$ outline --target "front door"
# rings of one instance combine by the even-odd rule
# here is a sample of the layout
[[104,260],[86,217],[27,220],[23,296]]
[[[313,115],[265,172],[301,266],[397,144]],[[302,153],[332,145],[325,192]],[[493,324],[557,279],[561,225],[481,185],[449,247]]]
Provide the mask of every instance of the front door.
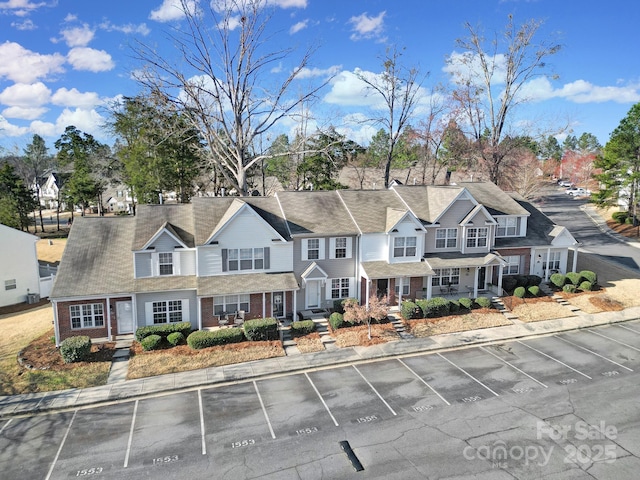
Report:
[[118,335],[133,333],[134,329],[132,302],[130,301],[123,301],[119,302],[116,302],[116,311],[117,319]]
[[482,290],[485,290],[486,286],[486,267],[480,267],[478,271],[478,288]]
[[320,306],[321,290],[321,282],[318,280],[307,280],[306,285],[306,308],[317,308]]
[[378,279],[377,282],[377,291],[376,293],[379,298],[381,298],[385,296],[388,296],[388,279],[384,278],[386,279]]
[[284,317],[284,292],[272,292],[272,317],[279,318]]

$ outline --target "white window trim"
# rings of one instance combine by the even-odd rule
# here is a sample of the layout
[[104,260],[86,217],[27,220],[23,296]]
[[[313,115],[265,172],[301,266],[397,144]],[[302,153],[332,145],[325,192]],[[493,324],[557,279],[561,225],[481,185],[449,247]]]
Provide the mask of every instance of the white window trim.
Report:
[[[223,295],[215,296],[212,298],[214,315],[218,315],[221,313],[215,313],[216,305],[222,305],[223,307],[220,312],[233,313],[242,310],[249,313],[251,303],[250,294],[238,294],[234,295]],[[223,299],[223,303],[216,303],[216,299],[221,298]],[[232,300],[230,299],[235,298],[235,303],[231,301],[227,304],[227,299]],[[247,302],[241,301],[240,297],[246,297]],[[241,308],[241,304],[245,304],[244,303],[248,304],[246,308]]]
[[[180,252],[174,251],[169,251],[167,252],[156,252],[152,253],[152,276],[156,277],[160,276],[162,277],[175,276],[180,275]],[[160,253],[165,254],[171,254],[172,258],[172,267],[173,273],[161,275],[160,272]]]
[[[325,291],[327,300],[332,300],[348,298],[353,297],[354,279],[350,277],[339,277],[327,279]],[[334,289],[333,284],[334,281],[340,281],[339,294],[342,295],[344,289],[343,282],[347,281],[348,285],[346,294],[348,295],[344,296],[334,297],[333,294]]]
[[[496,227],[496,232],[495,236],[498,238],[516,237],[520,236],[518,229],[518,217],[497,217],[496,220],[498,224]],[[499,234],[499,229],[504,229],[504,234]],[[513,229],[514,233],[509,235],[509,229]],[[511,221],[515,222],[515,225],[508,225]],[[505,222],[504,226],[500,225],[501,220]]]
[[[345,237],[334,237],[330,238],[329,243],[329,259],[347,259],[352,258],[352,238],[344,236]],[[337,247],[336,246],[338,239],[345,239],[346,243],[346,257],[336,257],[336,251]]]
[[[70,305],[69,308],[70,318],[69,316],[70,325],[72,330],[78,330],[96,328],[104,328],[105,324],[105,318],[104,305],[101,303],[95,303],[93,304],[80,304]],[[85,317],[90,317],[84,314],[83,307],[90,307],[91,311],[90,313],[91,325],[85,327]],[[73,327],[73,318],[79,318],[80,323],[80,327]],[[102,325],[96,325],[96,317],[102,317]],[[80,315],[74,315],[74,309],[78,309]],[[97,308],[95,307],[100,307],[101,311],[100,313],[96,312]]]
[[[417,236],[413,236],[394,236],[391,247],[392,251],[390,256],[395,259],[406,258],[415,258],[418,254],[418,240]],[[408,255],[406,250],[412,247],[415,251],[413,255]],[[398,239],[403,239],[404,241],[402,246],[396,246],[396,240],[400,240]],[[414,245],[407,245],[407,239],[414,239]],[[402,249],[402,255],[396,256],[396,248]]]
[[[455,285],[459,285],[460,277],[460,268],[443,268],[441,269],[434,269],[434,274],[432,277],[432,286],[443,286],[442,279],[447,279],[448,283]],[[446,270],[447,274],[443,274]]]
[[[301,255],[303,261],[308,261],[323,260],[325,257],[325,238],[309,238],[307,239],[302,239],[302,250]],[[318,240],[318,259],[313,258],[309,258],[308,253],[308,244],[309,240]]]
[[[489,235],[487,227],[468,227],[466,232],[467,236],[465,243],[466,248],[486,248],[488,244],[488,235]],[[480,240],[484,240],[484,245],[479,244]],[[475,232],[475,236],[470,236],[471,232]],[[469,245],[469,241],[473,241],[474,245]],[[480,235],[481,231],[483,231],[485,235]]]
[[[177,322],[184,321],[189,321],[189,299],[163,299],[161,300],[156,300],[145,303],[145,319],[147,325],[161,325],[169,323],[178,323],[176,322],[169,322],[169,301],[181,301],[181,319]],[[166,322],[160,323],[154,323],[153,303],[166,302]]]
[[[458,238],[458,228],[448,228],[442,227],[444,228],[437,228],[435,235],[435,248],[440,250],[443,249],[448,249],[457,248],[458,244],[457,240]],[[438,238],[438,232],[445,231],[445,237],[441,238]],[[448,246],[449,240],[455,240],[455,246]],[[440,247],[438,245],[438,240],[444,240],[444,246]],[[450,232],[454,232],[455,236],[451,237],[449,234]]]
[[[241,248],[227,249],[227,271],[232,272],[238,272],[261,271],[265,270],[265,247],[249,247],[247,248]],[[242,262],[245,261],[245,262],[249,260],[248,258],[242,258],[242,250],[251,250],[251,268],[242,268]],[[237,259],[231,260],[230,255],[231,251],[237,252]],[[237,261],[239,267],[232,269],[230,263],[232,261]],[[257,259],[256,255],[256,250],[262,250],[262,257]],[[262,268],[256,268],[256,261],[262,260]]]
[[[509,256],[505,256],[504,259],[507,263],[502,274],[507,275],[518,275],[520,272],[521,255],[511,255]],[[515,267],[515,271],[511,271],[513,267]]]

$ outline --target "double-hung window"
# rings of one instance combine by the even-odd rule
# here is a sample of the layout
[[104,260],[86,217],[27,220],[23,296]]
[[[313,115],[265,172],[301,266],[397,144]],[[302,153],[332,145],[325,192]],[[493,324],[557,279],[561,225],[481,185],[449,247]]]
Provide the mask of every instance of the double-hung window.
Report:
[[346,298],[349,297],[350,291],[350,278],[336,278],[331,280],[331,298],[334,299]]
[[496,237],[506,237],[517,236],[517,217],[498,217],[497,219],[498,225],[496,231]]
[[265,248],[243,248],[239,249],[226,249],[227,263],[227,271],[250,270],[265,270]]
[[153,302],[153,323],[156,324],[166,323],[181,322],[183,318],[183,311],[182,300],[172,300],[168,301],[161,301]]
[[504,258],[507,263],[508,264],[504,267],[503,274],[508,275],[514,275],[519,274],[521,256],[515,255],[513,256],[505,256]]
[[459,284],[460,274],[460,268],[444,268],[442,269],[434,269],[434,274],[432,278],[432,286],[457,285]]
[[393,254],[394,258],[405,257],[415,257],[416,255],[417,237],[413,236],[409,237],[394,237],[394,249]]
[[468,248],[487,247],[488,228],[484,227],[480,228],[467,228],[467,234],[466,245]]
[[159,268],[159,275],[173,275],[173,252],[162,252],[158,254]]
[[250,301],[250,294],[243,294],[241,295],[237,295],[215,296],[213,300],[214,304],[214,315],[222,315],[225,313],[233,313],[242,310],[249,313]]
[[102,303],[96,303],[98,304],[70,305],[70,310],[71,328],[74,329],[89,328],[104,327],[104,308]]
[[336,259],[341,258],[346,258],[347,256],[347,238],[345,237],[338,237],[336,238],[335,239],[335,257]]
[[320,239],[307,239],[307,260],[315,260],[319,259],[320,245]]
[[446,248],[455,248],[457,245],[457,228],[440,228],[436,230],[436,242],[435,247],[439,249]]

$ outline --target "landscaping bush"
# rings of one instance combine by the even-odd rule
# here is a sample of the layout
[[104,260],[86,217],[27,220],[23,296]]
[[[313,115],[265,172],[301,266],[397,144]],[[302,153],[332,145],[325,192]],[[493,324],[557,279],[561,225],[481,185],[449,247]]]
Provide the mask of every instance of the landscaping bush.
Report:
[[474,308],[490,308],[491,306],[491,299],[487,297],[479,297],[475,299],[474,304]]
[[628,225],[630,225],[634,224],[632,216],[629,216],[625,219],[624,223]]
[[449,309],[450,313],[457,313],[460,311],[461,307],[459,301],[455,300],[451,300],[449,304]]
[[594,271],[584,270],[579,272],[583,279],[589,282],[593,285],[597,285],[597,275]]
[[528,277],[528,281],[527,285],[528,287],[535,286],[539,286],[542,282],[542,277],[541,277],[537,275],[529,275]]
[[276,340],[279,338],[278,329],[278,323],[276,319],[271,317],[263,318],[248,320],[244,322],[243,327],[246,338],[250,341],[259,341]]
[[558,288],[563,288],[566,282],[566,278],[564,274],[559,273],[555,273],[550,276],[549,280],[552,284]]
[[526,291],[524,287],[522,286],[518,286],[514,291],[513,295],[518,298],[524,298]]
[[539,286],[535,285],[531,285],[527,290],[530,295],[534,297],[538,297],[540,294],[540,290]]
[[459,299],[459,303],[462,308],[469,310],[471,309],[473,302],[473,300],[469,298],[463,297]]
[[228,328],[224,329],[221,329],[209,331],[205,330],[193,331],[187,338],[187,344],[193,349],[201,349],[214,346],[241,342],[245,339],[243,330],[239,328]]
[[616,221],[617,223],[621,224],[625,223],[625,222],[628,217],[628,213],[626,212],[623,211],[619,212],[614,212],[612,215],[612,219]]
[[175,346],[180,345],[185,343],[185,336],[180,332],[173,332],[167,336],[167,340],[168,342],[171,346]]
[[575,285],[571,284],[567,284],[563,286],[562,290],[567,293],[575,293],[577,292],[577,288]]
[[305,320],[303,321],[296,321],[292,322],[291,326],[291,330],[292,336],[300,336],[308,334],[316,330],[316,323],[312,320]]
[[[401,307],[401,313],[402,317],[406,320],[422,318],[424,316],[422,308],[417,305],[416,303],[408,301],[403,301]],[[420,300],[420,302],[427,302],[424,300]]]
[[343,314],[338,312],[334,312],[330,315],[329,319],[329,323],[334,331],[340,328],[344,328],[346,326],[343,318]]
[[449,314],[449,301],[442,297],[434,297],[424,302],[424,310],[422,304],[417,302],[423,311],[423,316],[426,318],[435,318],[445,316]]
[[529,280],[527,275],[516,275],[515,278],[517,283],[517,287],[525,287],[525,289],[528,285],[528,282]]
[[140,343],[142,347],[145,351],[155,350],[161,347],[162,340],[162,336],[155,334],[144,337]]
[[140,327],[135,331],[135,338],[139,343],[146,337],[150,335],[158,335],[163,338],[167,338],[169,334],[176,332],[181,332],[186,338],[190,333],[192,328],[190,322],[178,322],[174,323],[170,323]]
[[576,286],[580,284],[582,280],[582,277],[580,273],[574,272],[568,272],[566,275],[566,279],[572,284]]
[[591,282],[584,280],[586,281],[581,282],[579,286],[579,289],[583,291],[590,291],[593,289],[593,285]]
[[74,336],[68,338],[63,341],[60,347],[60,352],[65,363],[71,363],[84,361],[89,355],[91,351],[91,340],[89,336]]
[[333,311],[339,313],[344,314],[343,301],[343,299],[337,299],[333,301]]
[[503,279],[502,286],[505,291],[509,292],[513,292],[513,291],[517,286],[517,281],[515,277],[513,276],[505,276]]

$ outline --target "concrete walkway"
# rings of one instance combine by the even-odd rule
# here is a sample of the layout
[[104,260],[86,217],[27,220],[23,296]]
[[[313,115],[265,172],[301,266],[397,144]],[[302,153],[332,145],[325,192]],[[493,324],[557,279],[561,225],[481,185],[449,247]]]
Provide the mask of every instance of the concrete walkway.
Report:
[[[166,392],[189,388],[205,387],[228,382],[235,382],[283,373],[289,373],[316,368],[338,366],[345,363],[374,361],[388,357],[422,353],[431,353],[453,348],[504,342],[531,336],[544,335],[583,328],[587,328],[640,319],[640,307],[633,307],[621,311],[590,314],[581,312],[576,316],[559,319],[529,323],[515,322],[511,325],[432,336],[427,338],[407,338],[392,342],[366,347],[337,348],[321,352],[288,356],[237,364],[132,380],[122,380],[120,366],[109,378],[107,385],[90,388],[0,397],[0,417],[81,407],[96,404],[129,400],[161,392]],[[114,365],[124,364],[127,360],[114,362]]]

